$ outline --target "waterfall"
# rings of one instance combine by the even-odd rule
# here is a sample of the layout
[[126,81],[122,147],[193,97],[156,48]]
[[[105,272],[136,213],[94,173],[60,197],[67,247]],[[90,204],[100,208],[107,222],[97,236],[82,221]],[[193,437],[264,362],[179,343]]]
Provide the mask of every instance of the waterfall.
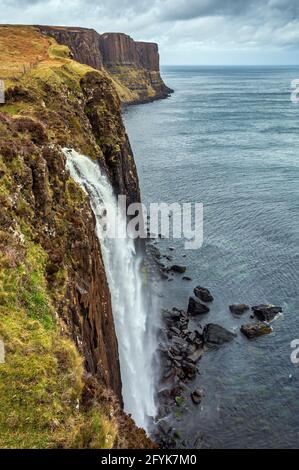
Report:
[[129,238],[108,238],[103,218],[107,224],[117,222],[117,227],[126,224],[126,215],[118,211],[117,200],[112,187],[108,179],[97,163],[71,149],[64,149],[64,153],[67,158],[67,166],[73,178],[89,196],[92,209],[96,219],[96,231],[100,244],[107,278],[111,295],[113,314],[118,342],[122,383],[122,391],[125,411],[131,414],[138,426],[148,429],[149,423],[149,417],[155,417],[153,358],[155,347],[154,336],[150,326],[151,318],[149,293],[145,285],[142,269],[143,258],[137,254],[134,241]]

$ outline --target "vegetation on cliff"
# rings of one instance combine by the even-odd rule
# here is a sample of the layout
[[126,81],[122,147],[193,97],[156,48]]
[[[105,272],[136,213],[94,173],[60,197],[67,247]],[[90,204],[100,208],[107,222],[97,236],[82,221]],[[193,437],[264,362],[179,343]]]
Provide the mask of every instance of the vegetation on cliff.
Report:
[[117,344],[112,316],[110,296],[100,249],[95,234],[95,222],[87,197],[71,179],[65,168],[65,158],[60,147],[71,147],[98,160],[109,176],[117,191],[122,191],[133,200],[139,199],[138,179],[128,140],[122,123],[119,98],[107,74],[70,60],[68,48],[57,44],[52,39],[43,37],[35,28],[2,26],[0,30],[0,77],[5,77],[6,101],[0,108],[0,334],[6,350],[5,364],[0,364],[0,447],[8,448],[83,447],[95,448],[128,447],[152,447],[152,443],[121,409],[121,388]]

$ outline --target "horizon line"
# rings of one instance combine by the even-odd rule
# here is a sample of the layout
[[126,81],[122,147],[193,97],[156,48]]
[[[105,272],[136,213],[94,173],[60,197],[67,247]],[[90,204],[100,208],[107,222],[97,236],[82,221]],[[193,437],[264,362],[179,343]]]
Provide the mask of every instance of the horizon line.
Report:
[[234,63],[236,64],[160,64],[161,67],[195,67],[193,66],[200,67],[299,67],[299,63],[289,64],[254,64],[255,63],[249,64],[240,64]]

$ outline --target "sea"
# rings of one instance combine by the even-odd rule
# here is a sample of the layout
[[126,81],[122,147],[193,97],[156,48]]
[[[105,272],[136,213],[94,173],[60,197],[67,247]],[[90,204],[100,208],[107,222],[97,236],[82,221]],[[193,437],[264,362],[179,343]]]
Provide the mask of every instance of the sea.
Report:
[[[172,255],[176,264],[185,264],[191,281],[183,280],[181,274],[174,275],[171,282],[163,279],[161,286],[164,308],[186,308],[194,287],[199,285],[210,289],[214,297],[209,313],[196,320],[202,325],[215,322],[236,333],[237,337],[230,343],[206,352],[200,362],[197,378],[188,385],[191,393],[196,387],[204,390],[203,402],[197,406],[187,399],[174,424],[182,445],[191,448],[286,448],[299,447],[299,365],[291,361],[292,342],[299,337],[299,104],[291,101],[292,81],[299,78],[299,67],[225,66],[170,66],[162,68],[163,79],[175,92],[170,98],[143,105],[127,107],[124,111],[124,119],[136,160],[143,202],[147,205],[151,203],[203,203],[203,243],[200,249],[186,250],[183,239],[159,239],[161,254]],[[249,311],[238,318],[230,313],[229,304],[245,303],[251,306],[268,303],[283,307],[283,314],[272,323],[273,333],[250,341],[240,333],[240,325],[251,322]]]

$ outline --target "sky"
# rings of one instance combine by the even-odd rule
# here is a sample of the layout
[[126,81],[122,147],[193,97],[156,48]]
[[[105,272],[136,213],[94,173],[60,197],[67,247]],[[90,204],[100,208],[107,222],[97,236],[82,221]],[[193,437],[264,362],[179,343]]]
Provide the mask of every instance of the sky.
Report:
[[162,65],[240,65],[299,64],[299,0],[62,0],[0,0],[0,23],[25,24],[38,24],[76,26],[93,28],[100,32],[123,32],[130,35],[136,40],[153,41],[159,44]]

